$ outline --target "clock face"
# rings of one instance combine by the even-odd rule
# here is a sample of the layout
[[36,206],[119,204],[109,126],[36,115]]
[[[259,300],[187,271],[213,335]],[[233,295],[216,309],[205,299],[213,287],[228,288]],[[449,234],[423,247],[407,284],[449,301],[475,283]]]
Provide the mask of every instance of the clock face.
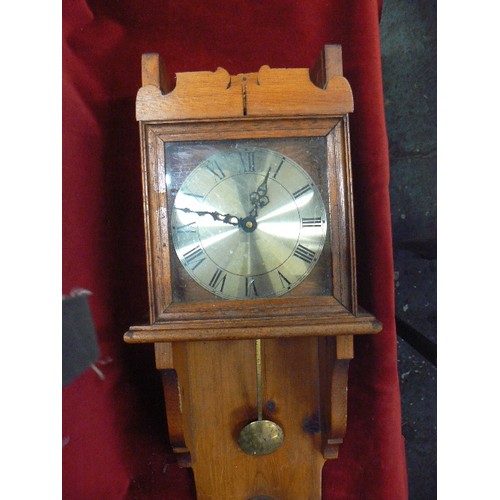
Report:
[[179,188],[172,208],[171,227],[173,244],[180,262],[193,279],[205,289],[218,296],[228,299],[246,299],[281,296],[302,282],[313,269],[323,249],[327,227],[326,212],[319,190],[309,175],[295,162],[282,154],[269,149],[249,147],[227,149],[214,154],[194,168]]

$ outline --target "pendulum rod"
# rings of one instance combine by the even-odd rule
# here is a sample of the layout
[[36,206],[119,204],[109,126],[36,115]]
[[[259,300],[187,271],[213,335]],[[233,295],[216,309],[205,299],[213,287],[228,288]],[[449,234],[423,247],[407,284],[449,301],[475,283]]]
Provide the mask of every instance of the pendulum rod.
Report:
[[262,385],[262,356],[261,339],[256,339],[256,361],[257,383],[257,403],[258,419],[259,421],[263,419],[263,408]]

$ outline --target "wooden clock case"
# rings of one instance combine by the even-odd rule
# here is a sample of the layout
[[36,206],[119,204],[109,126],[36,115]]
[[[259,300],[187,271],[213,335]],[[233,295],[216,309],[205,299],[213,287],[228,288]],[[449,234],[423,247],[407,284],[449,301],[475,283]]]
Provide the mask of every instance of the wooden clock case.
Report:
[[[162,376],[170,442],[181,466],[193,467],[198,499],[247,499],[262,496],[282,499],[321,498],[321,471],[325,460],[337,457],[347,426],[347,394],[349,361],[353,358],[353,335],[379,332],[382,324],[357,305],[353,208],[348,118],[353,109],[353,97],[348,81],[342,76],[341,46],[325,46],[313,69],[272,69],[264,65],[258,72],[231,76],[221,68],[214,72],[179,73],[174,81],[165,71],[158,54],[142,55],[142,86],[137,95],[136,112],[140,127],[150,315],[150,324],[131,327],[124,337],[128,343],[154,343],[156,365]],[[279,298],[232,301],[221,300],[184,278],[169,237],[169,195],[165,185],[165,144],[196,141],[272,141],[283,145],[284,151],[300,154],[300,138],[321,138],[327,160],[321,179],[329,218],[328,241],[317,269],[294,292]],[[256,416],[255,341],[262,338],[264,380],[264,416],[278,423],[284,429],[285,442],[275,453],[259,457],[247,456],[237,445],[238,432]],[[180,280],[188,285],[185,294],[176,293]]]

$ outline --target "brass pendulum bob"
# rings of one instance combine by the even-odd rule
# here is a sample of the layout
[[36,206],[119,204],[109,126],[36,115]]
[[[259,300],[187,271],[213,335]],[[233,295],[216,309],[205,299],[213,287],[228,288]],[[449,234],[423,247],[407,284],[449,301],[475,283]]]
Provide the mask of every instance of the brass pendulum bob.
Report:
[[256,339],[256,346],[257,389],[257,399],[258,419],[246,425],[240,432],[238,440],[238,444],[243,451],[249,455],[258,456],[269,454],[275,451],[282,445],[284,438],[284,434],[282,428],[276,423],[269,420],[263,420],[262,383],[261,339]]

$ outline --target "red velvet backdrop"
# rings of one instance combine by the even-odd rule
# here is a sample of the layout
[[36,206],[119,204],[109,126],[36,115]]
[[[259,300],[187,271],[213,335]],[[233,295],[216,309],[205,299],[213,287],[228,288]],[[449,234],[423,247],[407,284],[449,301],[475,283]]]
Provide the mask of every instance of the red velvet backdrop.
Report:
[[389,178],[388,149],[384,117],[379,40],[380,0],[266,0],[232,0],[225,2],[209,0],[63,0],[63,294],[78,286],[93,291],[90,301],[102,355],[99,367],[106,377],[103,381],[90,369],[63,390],[63,495],[67,500],[162,499],[195,499],[191,471],[177,468],[167,440],[161,386],[154,367],[152,346],[126,346],[121,338],[128,327],[146,319],[147,299],[138,129],[134,117],[134,97],[140,85],[140,59],[143,52],[160,52],[170,72],[214,70],[220,65],[233,74],[256,71],[265,63],[273,67],[311,67],[325,42],[343,45],[344,73],[353,88],[355,107],[351,126],[360,304],[373,313],[386,325],[380,335],[355,339],[355,360],[351,363],[348,431],[338,460],[327,462],[323,472],[324,499],[405,499],[407,495],[405,460],[401,428],[394,317],[393,276],[388,186]]

